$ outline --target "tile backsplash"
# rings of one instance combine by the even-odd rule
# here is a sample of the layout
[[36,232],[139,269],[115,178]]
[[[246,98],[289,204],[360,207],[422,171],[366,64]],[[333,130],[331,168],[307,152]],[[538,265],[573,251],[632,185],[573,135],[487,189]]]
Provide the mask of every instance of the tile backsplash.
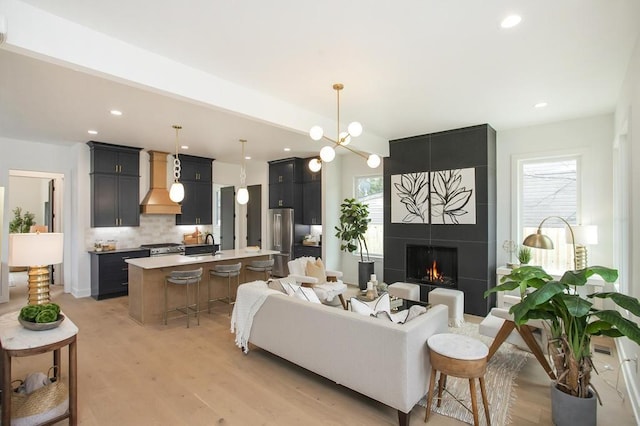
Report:
[[[129,248],[136,248],[143,244],[168,243],[182,243],[183,238],[183,234],[195,232],[196,226],[203,235],[212,232],[213,228],[211,225],[185,225],[179,226],[175,225],[175,215],[160,215],[140,214],[140,227],[122,227],[88,228],[85,233],[86,238],[85,243],[87,250],[92,250],[96,241],[116,240],[116,249]],[[219,243],[218,237],[215,243]]]

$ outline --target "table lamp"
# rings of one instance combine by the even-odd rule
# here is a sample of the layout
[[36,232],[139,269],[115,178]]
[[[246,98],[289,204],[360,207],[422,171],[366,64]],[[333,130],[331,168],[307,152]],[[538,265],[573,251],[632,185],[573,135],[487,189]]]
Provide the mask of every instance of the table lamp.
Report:
[[586,245],[593,245],[598,243],[598,233],[597,226],[593,225],[573,225],[573,231],[575,239],[575,255],[576,257],[577,269],[583,269],[588,266],[587,257],[587,249]]
[[9,251],[8,266],[28,266],[28,304],[33,305],[50,303],[50,298],[49,288],[50,280],[49,265],[62,263],[63,257],[63,233],[14,233],[9,235]]

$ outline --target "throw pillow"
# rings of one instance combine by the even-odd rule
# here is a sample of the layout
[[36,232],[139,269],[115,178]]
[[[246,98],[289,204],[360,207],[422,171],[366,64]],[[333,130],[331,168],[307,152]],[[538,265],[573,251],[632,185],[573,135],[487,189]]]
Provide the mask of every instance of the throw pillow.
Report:
[[322,284],[326,282],[326,274],[324,266],[322,261],[319,257],[315,262],[311,261],[307,262],[305,270],[305,275],[317,279],[317,284]]
[[269,279],[267,283],[268,288],[281,292],[285,294],[286,294],[286,292],[280,280],[276,279]]
[[371,316],[376,316],[377,313],[381,312],[385,312],[390,313],[390,299],[388,293],[384,293],[383,295],[374,300],[369,302],[360,300],[354,297],[353,296],[350,300],[351,311],[355,312],[362,315]]
[[295,291],[294,296],[302,300],[320,304],[321,302],[315,293],[312,288],[304,287],[300,287]]
[[404,324],[419,316],[427,311],[426,307],[419,305],[412,305],[409,309],[401,311],[394,313],[392,313],[385,311],[378,312],[374,315],[378,318],[385,318],[395,323],[400,324]]
[[281,280],[280,278],[280,283],[284,292],[289,296],[293,296],[298,288],[300,287],[297,283],[296,285],[295,279],[283,278]]

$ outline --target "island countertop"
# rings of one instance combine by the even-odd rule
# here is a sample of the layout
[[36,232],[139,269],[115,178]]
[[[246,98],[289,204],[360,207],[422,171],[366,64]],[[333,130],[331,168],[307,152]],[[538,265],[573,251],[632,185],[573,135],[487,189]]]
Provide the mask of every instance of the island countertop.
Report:
[[150,257],[126,259],[125,262],[143,269],[149,269],[168,268],[172,267],[203,263],[226,261],[261,256],[266,256],[281,253],[277,251],[260,249],[256,251],[245,251],[245,249],[234,249],[232,250],[223,250],[214,255],[171,255]]

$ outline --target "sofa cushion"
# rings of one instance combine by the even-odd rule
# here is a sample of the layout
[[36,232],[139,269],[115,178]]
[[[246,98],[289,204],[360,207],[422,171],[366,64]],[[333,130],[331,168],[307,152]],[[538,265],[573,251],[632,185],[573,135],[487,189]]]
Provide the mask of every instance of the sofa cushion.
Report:
[[300,286],[296,283],[295,279],[283,278],[281,280],[280,278],[280,283],[283,290],[287,295],[292,296],[294,295],[296,291]]
[[315,257],[310,257],[301,257],[288,262],[289,274],[294,275],[305,276],[305,271],[306,265],[308,261],[315,261]]
[[318,284],[322,284],[326,282],[326,273],[324,265],[321,259],[319,258],[314,261],[309,260],[306,264],[305,269],[305,275],[310,277],[317,278]]
[[413,305],[408,309],[393,313],[385,311],[380,311],[375,314],[376,317],[386,319],[398,324],[404,324],[410,321],[427,312],[426,307],[419,305]]
[[355,312],[362,315],[371,316],[375,316],[379,312],[385,312],[390,313],[391,310],[390,305],[389,293],[385,293],[373,301],[362,301],[353,296],[350,300],[351,311]]
[[320,304],[321,302],[320,300],[312,288],[302,287],[300,286],[295,290],[294,297],[307,301]]

